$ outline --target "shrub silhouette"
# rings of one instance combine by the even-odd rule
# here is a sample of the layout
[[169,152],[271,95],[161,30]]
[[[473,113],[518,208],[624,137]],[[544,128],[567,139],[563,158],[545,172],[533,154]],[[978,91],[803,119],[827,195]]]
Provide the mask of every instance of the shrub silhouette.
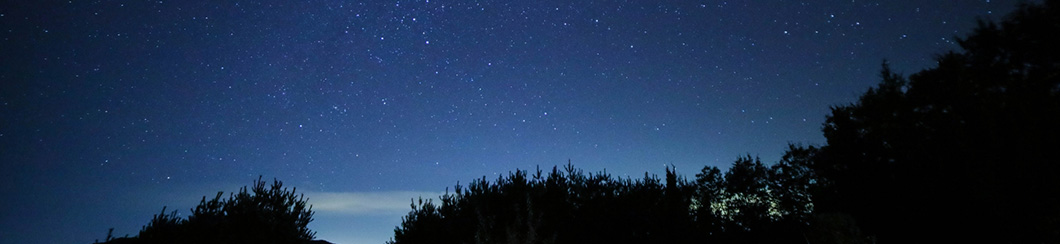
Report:
[[259,176],[251,188],[243,187],[239,192],[231,194],[227,199],[222,198],[224,192],[220,192],[210,201],[204,196],[187,219],[180,218],[175,211],[167,213],[165,207],[140,231],[138,237],[109,239],[105,243],[310,243],[316,234],[306,227],[311,220],[313,213],[304,196],[296,194],[296,189],[287,190],[277,179],[268,188]]

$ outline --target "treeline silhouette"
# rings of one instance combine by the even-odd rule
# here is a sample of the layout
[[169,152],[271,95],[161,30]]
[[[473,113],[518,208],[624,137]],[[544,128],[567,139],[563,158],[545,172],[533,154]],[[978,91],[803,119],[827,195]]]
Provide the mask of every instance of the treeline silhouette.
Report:
[[643,179],[614,178],[604,172],[587,175],[569,165],[564,170],[552,169],[549,173],[517,171],[491,182],[481,178],[440,197],[440,202],[417,200],[389,243],[889,243],[1060,243],[1060,59],[1060,0],[1048,0],[1038,4],[1023,4],[999,23],[984,21],[967,38],[958,38],[962,51],[938,55],[938,66],[906,77],[892,72],[884,61],[880,84],[864,93],[856,103],[833,107],[822,128],[827,143],[820,147],[790,145],[781,161],[769,166],[749,157],[740,157],[725,174],[715,167],[705,167],[692,181],[681,178],[668,168],[663,181],[647,173]]
[[200,202],[186,219],[179,217],[176,211],[166,213],[165,207],[134,237],[113,238],[109,232],[104,243],[114,244],[161,243],[284,243],[328,243],[324,241],[313,241],[315,233],[306,227],[312,219],[313,212],[303,196],[296,194],[296,189],[288,190],[282,186],[282,182],[276,180],[268,187],[259,177],[250,189],[243,187],[238,193],[233,193],[226,199],[222,198],[223,192],[219,192],[213,199],[209,200],[204,196]]
[[526,171],[515,171],[492,182],[484,178],[475,180],[466,186],[457,185],[452,193],[441,196],[438,202],[420,199],[412,205],[413,211],[404,218],[391,243],[691,243],[695,242],[754,243],[795,241],[802,243],[811,238],[835,238],[822,231],[819,236],[802,236],[809,231],[813,207],[805,188],[787,188],[786,181],[814,181],[802,163],[802,155],[790,154],[779,164],[767,168],[759,160],[748,157],[741,158],[724,174],[716,167],[707,167],[690,182],[667,167],[664,178],[647,174],[639,179],[613,177],[605,172],[586,174],[569,164],[562,170],[555,167],[546,174],[539,170],[530,174]]

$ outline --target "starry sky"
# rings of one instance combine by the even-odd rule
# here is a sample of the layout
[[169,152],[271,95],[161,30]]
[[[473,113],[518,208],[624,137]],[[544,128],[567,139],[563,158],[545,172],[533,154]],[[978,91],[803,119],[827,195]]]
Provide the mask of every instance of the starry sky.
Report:
[[308,196],[316,211],[317,237],[339,243],[381,243],[389,239],[413,197],[434,197],[458,182],[525,169],[571,163],[582,169],[634,177],[660,172],[669,164],[689,178],[707,164],[726,168],[736,157],[751,154],[770,164],[779,159],[788,143],[823,144],[820,129],[830,106],[850,103],[876,82],[880,65],[886,58],[897,72],[909,74],[934,65],[933,56],[957,48],[954,37],[970,33],[977,17],[996,20],[1015,8],[1016,1],[868,1],[569,1],[433,0],[399,1],[101,1],[5,1],[0,4],[0,187],[4,207],[0,213],[0,243],[91,243],[113,227],[117,236],[134,233],[165,205],[186,215],[202,196],[234,191],[260,177],[278,179]]

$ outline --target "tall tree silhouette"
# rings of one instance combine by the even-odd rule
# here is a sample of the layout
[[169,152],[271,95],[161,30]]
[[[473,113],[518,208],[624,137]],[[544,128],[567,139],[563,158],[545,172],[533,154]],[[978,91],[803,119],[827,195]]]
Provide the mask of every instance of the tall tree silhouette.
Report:
[[963,51],[946,53],[938,57],[938,66],[912,75],[907,79],[890,71],[885,62],[881,75],[882,83],[864,94],[855,104],[833,107],[823,130],[828,144],[821,148],[813,164],[816,173],[831,184],[814,204],[823,211],[849,213],[871,234],[876,234],[881,242],[952,242],[956,240],[1023,243],[1038,242],[1060,242],[1060,177],[1055,177],[1060,159],[1054,152],[1059,147],[1060,101],[1060,40],[1055,33],[1060,33],[1060,1],[1049,0],[1040,5],[1023,5],[999,24],[982,21],[972,35],[959,41]]
[[765,227],[770,221],[770,209],[773,202],[769,193],[768,168],[761,163],[759,159],[748,156],[738,158],[724,176],[725,181],[723,197],[723,215],[730,220],[732,231],[750,231]]
[[723,227],[724,221],[721,217],[721,205],[714,205],[721,202],[725,182],[720,169],[714,166],[705,166],[700,173],[696,174],[696,186],[694,194],[694,201],[692,205],[692,210],[697,226],[706,238],[721,235],[725,229]]
[[793,224],[807,225],[811,219],[814,209],[813,196],[818,189],[819,180],[812,167],[818,149],[814,147],[803,147],[790,144],[788,149],[779,162],[770,167],[769,186],[773,198],[777,203],[774,209],[781,221],[789,221]]

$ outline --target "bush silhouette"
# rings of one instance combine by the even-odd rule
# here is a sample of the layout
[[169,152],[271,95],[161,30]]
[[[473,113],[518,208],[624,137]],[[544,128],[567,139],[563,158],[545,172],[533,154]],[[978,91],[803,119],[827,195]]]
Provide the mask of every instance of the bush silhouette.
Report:
[[313,213],[305,198],[301,195],[296,194],[296,189],[287,190],[278,179],[269,186],[259,177],[250,188],[244,187],[238,192],[232,194],[226,199],[222,198],[224,192],[220,192],[210,201],[204,196],[187,219],[180,218],[175,211],[167,213],[165,207],[142,229],[137,237],[112,239],[108,237],[107,243],[282,243],[311,243],[316,233],[306,227],[311,220]]

